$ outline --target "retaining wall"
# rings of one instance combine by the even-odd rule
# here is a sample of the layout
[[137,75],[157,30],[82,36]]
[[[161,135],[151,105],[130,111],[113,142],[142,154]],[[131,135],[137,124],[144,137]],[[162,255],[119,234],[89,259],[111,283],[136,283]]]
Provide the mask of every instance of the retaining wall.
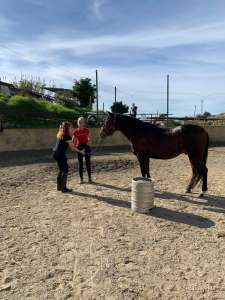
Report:
[[[52,148],[55,143],[56,137],[57,129],[48,128],[46,129],[6,129],[2,132],[0,132],[0,152],[8,151],[31,150],[47,149]],[[102,146],[115,146],[115,145],[119,146],[128,145],[129,143],[127,139],[120,132],[116,132],[113,136],[106,138],[103,142]],[[98,128],[91,128],[90,131],[91,145],[96,146],[100,143],[100,139],[99,135],[100,129]]]
[[[48,149],[53,147],[56,137],[57,129],[46,129],[6,129],[2,132],[0,132],[0,152],[7,151],[30,150]],[[211,145],[225,145],[225,126],[207,126],[204,128],[208,131]],[[129,143],[125,136],[123,136],[120,132],[116,132],[113,136],[106,138],[103,143],[103,146],[122,146],[129,145]],[[91,145],[95,146],[99,144],[100,140],[99,135],[100,128],[90,128],[91,141]]]

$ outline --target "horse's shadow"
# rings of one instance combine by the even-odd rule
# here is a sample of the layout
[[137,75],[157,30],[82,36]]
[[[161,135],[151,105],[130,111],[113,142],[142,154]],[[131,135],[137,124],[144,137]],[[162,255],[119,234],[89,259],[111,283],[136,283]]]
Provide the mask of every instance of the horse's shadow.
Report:
[[[204,205],[204,210],[206,210],[214,212],[225,213],[225,197],[208,194],[205,194],[203,198],[200,198],[195,195],[197,194],[183,194],[185,195],[169,192],[165,192],[155,191],[155,197],[163,199],[168,200],[177,200],[190,203],[193,204]],[[117,190],[115,191],[127,192],[131,191],[131,188],[125,188],[108,184],[101,183],[95,182],[94,184],[97,186],[104,187],[110,189]]]
[[169,192],[164,192],[156,191],[154,195],[158,198],[165,199],[165,200],[170,199],[177,200],[193,204],[204,206],[203,210],[207,210],[209,211],[223,213],[225,214],[225,197],[208,194],[205,194],[203,198],[199,198],[197,197],[193,194],[189,194],[185,195]]
[[[188,225],[200,228],[209,228],[215,225],[215,223],[211,220],[207,218],[203,217],[190,213],[174,211],[170,209],[161,207],[156,207],[150,211],[146,216],[149,216],[174,222]],[[116,199],[111,197],[101,196],[93,194],[84,193],[76,191],[75,193],[74,190],[71,194],[75,196],[86,197],[107,203],[107,204],[124,208],[129,209],[131,205],[129,201],[121,200]]]

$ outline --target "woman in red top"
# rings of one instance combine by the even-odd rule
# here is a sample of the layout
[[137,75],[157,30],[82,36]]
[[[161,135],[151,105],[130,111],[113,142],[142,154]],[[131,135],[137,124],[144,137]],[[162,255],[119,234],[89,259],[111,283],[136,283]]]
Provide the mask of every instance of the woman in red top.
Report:
[[[89,129],[85,127],[85,121],[83,117],[79,117],[77,122],[78,128],[76,128],[73,134],[73,140],[75,144],[80,151],[83,150],[85,151],[85,158],[87,173],[88,173],[89,183],[92,183],[91,172],[91,149],[89,145],[88,146],[89,138]],[[80,183],[83,184],[84,183],[83,176],[83,155],[79,153],[78,152],[79,171],[80,179]]]

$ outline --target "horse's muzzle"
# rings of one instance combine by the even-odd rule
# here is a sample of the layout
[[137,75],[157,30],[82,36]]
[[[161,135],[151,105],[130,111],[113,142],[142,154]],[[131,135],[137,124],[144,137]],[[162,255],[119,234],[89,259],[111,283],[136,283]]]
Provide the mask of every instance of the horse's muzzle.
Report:
[[103,129],[101,129],[100,132],[100,138],[103,139],[107,136]]

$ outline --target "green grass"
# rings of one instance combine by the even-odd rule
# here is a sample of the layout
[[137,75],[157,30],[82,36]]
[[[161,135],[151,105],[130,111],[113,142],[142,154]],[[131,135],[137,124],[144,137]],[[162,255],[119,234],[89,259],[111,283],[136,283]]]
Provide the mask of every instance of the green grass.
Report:
[[54,127],[58,126],[60,122],[68,120],[70,121],[74,121],[81,115],[85,114],[85,110],[80,108],[74,109],[67,108],[62,105],[57,103],[55,104],[49,102],[45,100],[37,99],[27,96],[21,96],[17,95],[10,97],[0,94],[0,116],[3,120],[7,127],[26,127],[24,128],[33,127]]

